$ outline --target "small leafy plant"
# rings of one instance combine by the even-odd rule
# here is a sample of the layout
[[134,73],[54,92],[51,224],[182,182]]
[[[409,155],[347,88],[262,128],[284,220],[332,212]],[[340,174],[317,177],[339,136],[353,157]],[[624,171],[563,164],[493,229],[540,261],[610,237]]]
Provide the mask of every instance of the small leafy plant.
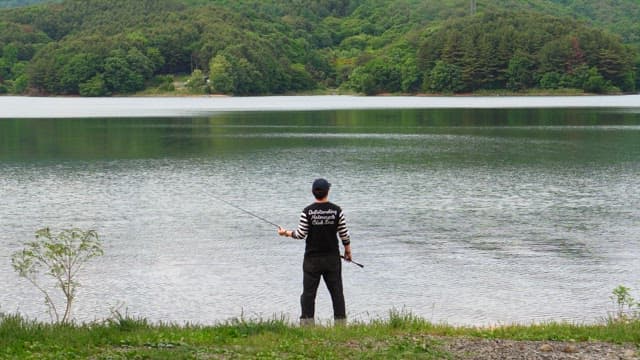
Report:
[[626,322],[632,320],[640,318],[640,304],[632,297],[631,293],[631,289],[622,285],[620,285],[614,289],[610,298],[614,301],[617,306],[617,310],[612,319],[610,320],[617,321]]
[[[22,250],[14,253],[11,259],[13,268],[19,275],[27,280],[43,293],[48,310],[52,320],[56,322],[67,323],[71,320],[71,308],[80,284],[77,279],[80,272],[85,264],[92,258],[103,255],[103,248],[97,232],[93,230],[83,230],[78,228],[64,229],[57,233],[53,233],[48,227],[35,232],[35,241],[27,242]],[[54,281],[54,288],[60,289],[65,298],[64,312],[59,310],[47,288],[42,282],[44,275]]]

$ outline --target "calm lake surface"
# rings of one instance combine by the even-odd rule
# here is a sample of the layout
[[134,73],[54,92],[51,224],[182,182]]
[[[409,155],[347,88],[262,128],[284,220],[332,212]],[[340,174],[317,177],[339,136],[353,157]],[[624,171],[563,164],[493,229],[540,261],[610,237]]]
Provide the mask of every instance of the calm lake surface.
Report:
[[[42,226],[95,228],[103,236],[105,255],[87,264],[75,307],[75,318],[81,321],[107,318],[112,308],[154,321],[213,323],[241,316],[251,318],[285,316],[295,322],[299,314],[303,242],[277,236],[276,228],[223,203],[221,198],[288,228],[296,227],[300,211],[311,202],[310,185],[315,177],[326,177],[333,185],[330,199],[344,208],[352,237],[354,259],[366,265],[364,269],[344,263],[343,273],[349,318],[362,321],[386,317],[391,309],[406,310],[435,322],[473,325],[554,320],[597,322],[615,309],[609,294],[620,283],[632,288],[634,297],[640,296],[640,107],[639,97],[601,98],[579,98],[569,105],[564,98],[517,98],[519,105],[493,109],[483,105],[500,99],[460,99],[448,108],[396,104],[397,99],[374,98],[376,106],[342,106],[346,98],[325,96],[308,102],[309,111],[279,103],[280,98],[229,100],[224,107],[193,105],[206,100],[162,99],[123,100],[117,109],[82,99],[37,100],[29,108],[29,98],[0,98],[0,225],[0,312],[19,312],[31,318],[49,319],[40,293],[14,273],[9,257]],[[317,301],[317,317],[323,321],[332,318],[329,294],[321,284]]]

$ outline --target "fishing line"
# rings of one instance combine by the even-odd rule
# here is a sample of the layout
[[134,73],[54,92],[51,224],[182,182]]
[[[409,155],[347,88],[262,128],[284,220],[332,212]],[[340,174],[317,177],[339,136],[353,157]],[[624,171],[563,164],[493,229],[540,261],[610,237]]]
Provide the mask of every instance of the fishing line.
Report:
[[263,220],[262,221],[274,226],[280,228],[280,225],[274,223],[260,216],[242,208],[232,203],[221,198],[216,196],[211,196],[218,200],[234,208],[254,217],[258,219]]
[[[258,215],[252,212],[242,208],[218,196],[209,193],[209,195],[215,199],[220,201],[228,205],[249,215],[262,221],[278,228],[281,228],[281,226]],[[364,265],[361,264],[352,260],[348,260],[342,255],[339,256],[346,261],[350,262],[360,267],[360,268],[364,268]]]

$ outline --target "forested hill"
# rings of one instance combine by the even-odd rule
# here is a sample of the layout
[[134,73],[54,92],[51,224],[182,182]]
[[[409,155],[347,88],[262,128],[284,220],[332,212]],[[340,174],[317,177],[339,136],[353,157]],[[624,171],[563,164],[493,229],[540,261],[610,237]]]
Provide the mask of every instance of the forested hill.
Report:
[[56,3],[0,10],[0,93],[107,95],[132,93],[151,88],[172,92],[174,75],[189,74],[188,89],[193,93],[222,93],[239,95],[272,94],[337,88],[369,94],[386,93],[448,93],[503,89],[522,91],[533,89],[573,88],[588,92],[633,92],[639,89],[640,2],[633,0],[606,2],[591,0],[505,0],[477,1],[475,12],[467,0],[121,0],[67,0]]

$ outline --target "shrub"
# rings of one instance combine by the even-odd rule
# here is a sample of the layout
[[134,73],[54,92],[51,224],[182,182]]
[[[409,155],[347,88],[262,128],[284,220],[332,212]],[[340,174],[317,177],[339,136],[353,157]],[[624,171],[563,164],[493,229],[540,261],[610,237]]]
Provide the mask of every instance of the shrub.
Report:
[[[93,230],[86,231],[76,228],[62,230],[56,234],[51,232],[50,228],[43,228],[35,232],[35,241],[27,242],[24,249],[13,254],[11,259],[14,270],[43,293],[51,318],[57,322],[66,323],[70,321],[72,304],[76,294],[77,289],[80,285],[77,279],[78,274],[88,260],[103,254],[102,246],[97,232]],[[41,283],[40,269],[44,269],[44,274],[53,280],[55,287],[61,290],[66,301],[64,313],[62,317],[52,297],[47,290]]]

